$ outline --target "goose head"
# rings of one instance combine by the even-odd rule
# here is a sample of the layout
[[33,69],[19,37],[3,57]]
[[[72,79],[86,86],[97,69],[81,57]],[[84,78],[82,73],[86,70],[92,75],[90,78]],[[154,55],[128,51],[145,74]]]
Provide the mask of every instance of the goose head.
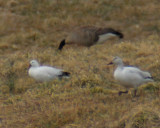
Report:
[[37,60],[31,60],[30,63],[29,67],[36,67],[40,66],[40,65]]
[[115,57],[114,58],[108,65],[115,64],[117,66],[123,66],[123,62],[121,58],[117,56]]

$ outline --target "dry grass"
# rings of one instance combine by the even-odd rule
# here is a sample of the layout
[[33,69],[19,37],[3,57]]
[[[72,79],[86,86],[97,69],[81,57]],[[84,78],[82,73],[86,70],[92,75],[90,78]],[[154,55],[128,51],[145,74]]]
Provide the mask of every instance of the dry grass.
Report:
[[[126,0],[122,1],[110,0],[92,0],[88,1],[84,0],[19,0],[6,0],[0,2],[0,63],[0,127],[5,128],[91,128],[89,127],[98,128],[160,128],[160,58],[159,54],[160,48],[159,44],[160,40],[159,36],[160,32],[160,15],[159,0],[140,0]],[[105,44],[92,46],[91,48],[79,48],[65,47],[62,52],[57,51],[57,47],[59,43],[73,27],[79,25],[86,25],[107,26],[115,28],[122,31],[125,35],[124,40],[112,40]],[[117,91],[125,89],[113,80],[113,73],[114,67],[105,65],[111,61],[112,57],[117,55],[122,57],[126,64],[135,65],[144,70],[151,72],[156,82],[146,84],[140,87],[138,91],[139,97],[133,99],[131,92],[127,95],[118,96]],[[72,76],[70,79],[56,80],[49,83],[38,83],[28,76],[27,71],[30,60],[36,58],[43,64],[57,66],[62,68],[67,71],[71,72]]]

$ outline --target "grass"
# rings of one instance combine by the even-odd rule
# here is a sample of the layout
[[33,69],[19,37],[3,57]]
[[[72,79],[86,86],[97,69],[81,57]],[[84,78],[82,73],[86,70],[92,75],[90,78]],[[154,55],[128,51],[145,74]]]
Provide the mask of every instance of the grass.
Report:
[[[19,128],[25,127],[28,128],[88,128],[86,127],[98,128],[160,128],[160,74],[159,76],[160,69],[159,42],[160,26],[159,1],[143,0],[137,0],[133,1],[129,0],[120,1],[112,0],[104,1],[92,0],[88,1],[84,0],[44,0],[6,0],[0,2],[0,76],[0,127]],[[76,26],[82,26],[84,25],[94,25],[100,27],[106,26],[121,30],[126,37],[122,40],[111,40],[103,44],[93,46],[89,48],[81,47],[65,47],[62,53],[56,50],[61,40],[64,39],[68,32]],[[123,58],[126,65],[135,65],[146,71],[150,72],[156,82],[146,84],[138,88],[138,93],[139,97],[133,98],[131,93],[132,89],[127,95],[118,96],[118,90],[126,90],[113,79],[114,66],[107,66],[113,57],[118,55]],[[57,80],[47,83],[38,83],[28,76],[27,70],[31,59],[37,59],[41,64],[60,67],[72,74],[70,79]]]

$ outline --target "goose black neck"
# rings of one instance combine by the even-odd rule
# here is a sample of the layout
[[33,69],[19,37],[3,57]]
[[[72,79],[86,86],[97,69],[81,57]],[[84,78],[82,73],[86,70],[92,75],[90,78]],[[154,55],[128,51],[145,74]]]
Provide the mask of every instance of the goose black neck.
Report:
[[65,44],[65,40],[66,39],[62,40],[58,48],[60,50],[64,49],[63,48],[66,43]]

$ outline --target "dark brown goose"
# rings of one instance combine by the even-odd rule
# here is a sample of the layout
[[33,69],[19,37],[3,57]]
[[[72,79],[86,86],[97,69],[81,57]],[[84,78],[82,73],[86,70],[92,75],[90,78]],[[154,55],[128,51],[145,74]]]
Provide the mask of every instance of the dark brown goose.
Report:
[[118,36],[116,37],[123,38],[123,34],[118,31],[115,30],[111,28],[99,28],[91,26],[87,26],[89,27],[81,27],[77,28],[70,33],[69,34],[66,39],[62,40],[58,48],[61,51],[64,46],[64,45],[68,44],[72,44],[81,45],[89,47],[97,43],[103,43],[110,38],[113,37]]

